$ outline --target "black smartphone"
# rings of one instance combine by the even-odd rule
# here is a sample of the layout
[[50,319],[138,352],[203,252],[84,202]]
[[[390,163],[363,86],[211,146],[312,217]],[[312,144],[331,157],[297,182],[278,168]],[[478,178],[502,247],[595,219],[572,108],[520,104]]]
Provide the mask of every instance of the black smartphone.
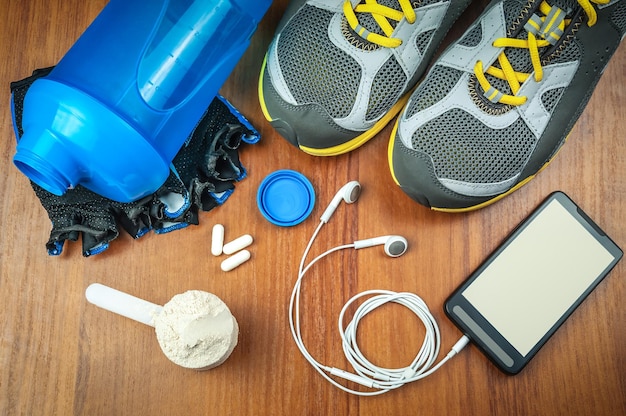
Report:
[[540,204],[470,276],[445,302],[445,313],[455,324],[498,368],[509,374],[516,374],[521,370],[576,308],[610,271],[623,256],[622,250],[564,193],[559,191],[551,194]]

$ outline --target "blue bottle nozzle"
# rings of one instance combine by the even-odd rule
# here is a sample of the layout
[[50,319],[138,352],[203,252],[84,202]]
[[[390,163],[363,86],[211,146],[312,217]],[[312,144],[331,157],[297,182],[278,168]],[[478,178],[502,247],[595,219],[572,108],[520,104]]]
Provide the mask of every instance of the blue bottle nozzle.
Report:
[[[18,169],[38,185],[54,195],[61,196],[71,187],[78,183],[80,179],[80,173],[76,167],[80,166],[73,160],[60,140],[50,130],[44,129],[40,131],[30,130],[24,133],[17,147],[17,152],[14,158],[14,163]],[[31,150],[36,148],[36,151]]]

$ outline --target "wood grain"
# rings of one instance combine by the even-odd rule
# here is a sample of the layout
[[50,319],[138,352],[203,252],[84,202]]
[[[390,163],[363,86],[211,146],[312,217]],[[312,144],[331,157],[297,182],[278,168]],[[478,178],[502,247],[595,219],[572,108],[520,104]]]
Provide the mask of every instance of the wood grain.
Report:
[[[476,212],[457,215],[435,213],[411,201],[395,186],[387,170],[386,149],[390,126],[356,152],[333,158],[315,158],[303,154],[283,140],[263,118],[256,94],[258,75],[263,56],[288,0],[275,1],[222,92],[262,133],[262,142],[242,149],[241,156],[249,174],[226,204],[200,216],[200,225],[165,235],[147,235],[136,241],[122,234],[105,254],[83,259],[79,243],[68,243],[60,258],[48,257],[44,247],[51,225],[27,179],[12,166],[15,142],[9,105],[9,82],[28,76],[33,69],[54,65],[102,8],[107,1],[7,0],[0,9],[0,44],[4,55],[0,63],[0,83],[4,86],[0,117],[0,296],[0,415],[173,415],[194,414],[237,415],[378,415],[382,414],[469,415],[626,415],[626,288],[626,263],[621,262],[519,376],[504,376],[471,346],[431,377],[374,399],[349,396],[323,380],[302,358],[289,334],[287,308],[301,253],[325,205],[345,182],[358,178],[365,190],[357,204],[340,207],[321,235],[312,252],[357,239],[393,233],[406,235],[412,248],[404,257],[391,260],[377,249],[337,253],[315,266],[303,286],[304,338],[313,356],[330,365],[347,368],[335,326],[340,309],[349,297],[368,288],[415,292],[425,299],[439,323],[445,351],[461,336],[443,314],[443,301],[496,246],[513,227],[553,190],[561,189],[574,198],[622,247],[626,247],[626,142],[624,138],[626,111],[626,45],[621,45],[559,156],[537,179],[497,204]],[[225,364],[208,372],[187,371],[169,362],[159,349],[153,329],[96,308],[85,301],[84,290],[92,282],[100,282],[159,304],[167,302],[173,295],[192,288],[213,292],[227,303],[241,326],[239,345]],[[263,177],[280,168],[296,169],[312,180],[318,199],[311,219],[293,228],[279,228],[266,222],[256,208],[256,192]],[[418,321],[401,307],[391,305],[365,320],[360,332],[364,350],[384,366],[404,366],[415,353],[424,334]],[[214,223],[225,224],[227,240],[248,232],[255,237],[251,261],[231,272],[220,272],[219,261],[210,255],[210,231]],[[486,2],[474,2],[447,39],[460,35]]]

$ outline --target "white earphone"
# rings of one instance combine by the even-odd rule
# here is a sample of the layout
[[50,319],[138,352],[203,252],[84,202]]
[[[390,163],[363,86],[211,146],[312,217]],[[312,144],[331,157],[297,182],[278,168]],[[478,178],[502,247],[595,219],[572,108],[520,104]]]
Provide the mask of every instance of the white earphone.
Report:
[[[349,393],[364,396],[377,395],[402,386],[407,383],[423,378],[437,370],[445,362],[460,351],[470,340],[464,336],[456,343],[446,357],[433,367],[432,366],[439,352],[439,331],[435,320],[421,298],[414,294],[405,292],[399,293],[381,290],[372,290],[360,293],[350,299],[344,306],[339,317],[338,325],[342,340],[342,346],[347,359],[352,365],[355,373],[324,365],[316,360],[305,347],[301,332],[300,313],[300,296],[303,277],[312,266],[330,253],[349,248],[360,249],[383,244],[385,253],[391,257],[398,257],[405,253],[408,247],[408,242],[403,236],[389,235],[362,240],[332,248],[319,255],[305,265],[306,258],[316,238],[324,224],[328,222],[342,200],[349,204],[356,202],[361,192],[361,185],[356,181],[350,181],[337,192],[320,218],[320,222],[310,239],[301,258],[297,279],[292,292],[289,308],[289,319],[291,332],[297,346],[305,358],[324,378],[337,387]],[[399,369],[388,369],[376,367],[365,358],[356,344],[356,333],[359,319],[384,304],[389,302],[398,303],[410,309],[422,320],[427,331],[422,348],[409,366]],[[356,300],[364,296],[371,296],[358,308],[352,321],[344,327],[344,316],[349,306]],[[348,388],[335,380],[331,376],[354,382],[375,390],[366,392]]]
[[320,218],[321,222],[327,223],[341,202],[342,200],[349,204],[355,203],[359,197],[361,193],[361,184],[357,181],[351,181],[345,185],[337,192],[324,212]]
[[[408,242],[404,237],[395,235],[389,235],[362,240],[354,241],[354,248],[358,249],[370,247],[378,245],[384,245],[384,250],[387,255],[391,257],[398,257],[405,253],[408,247]],[[323,224],[328,223],[331,217],[342,201],[351,204],[357,201],[362,191],[362,187],[358,181],[351,181],[346,184],[337,192],[320,218],[320,220]]]
[[408,247],[408,242],[404,237],[396,235],[387,235],[389,236],[384,236],[372,238],[364,240],[358,240],[354,242],[354,248],[357,249],[372,247],[378,245],[384,245],[384,252],[391,257],[398,257],[405,253]]

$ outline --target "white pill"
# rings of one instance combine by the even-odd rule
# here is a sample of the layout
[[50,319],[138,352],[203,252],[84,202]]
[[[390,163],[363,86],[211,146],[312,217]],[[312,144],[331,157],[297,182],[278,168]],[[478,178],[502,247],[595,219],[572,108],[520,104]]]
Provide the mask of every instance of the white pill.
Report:
[[227,258],[221,263],[221,267],[222,271],[226,272],[230,271],[249,260],[252,254],[247,250],[242,250]]
[[252,244],[253,240],[252,236],[248,234],[245,234],[228,243],[223,246],[223,253],[229,255],[234,253],[247,247]]
[[224,229],[223,225],[219,224],[214,224],[212,231],[212,236],[211,251],[212,255],[217,256],[221,255],[223,250],[224,236]]

